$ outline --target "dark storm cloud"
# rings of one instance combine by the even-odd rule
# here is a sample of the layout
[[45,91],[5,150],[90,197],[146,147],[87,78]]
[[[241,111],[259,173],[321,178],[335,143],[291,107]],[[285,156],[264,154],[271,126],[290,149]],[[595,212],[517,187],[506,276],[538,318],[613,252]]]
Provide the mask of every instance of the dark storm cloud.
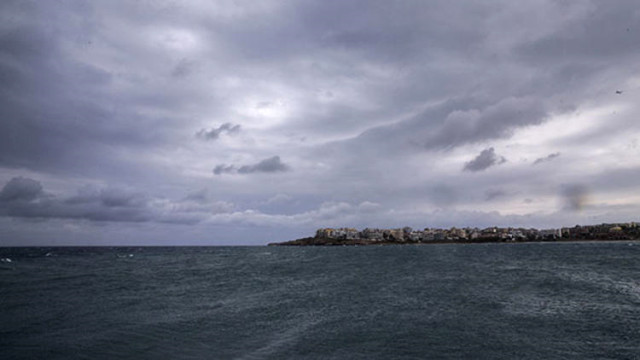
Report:
[[548,156],[544,157],[536,159],[533,163],[533,165],[535,165],[553,160],[561,155],[559,152],[558,152],[547,155]]
[[108,188],[99,190],[90,188],[85,188],[80,190],[76,196],[70,197],[63,202],[70,204],[84,204],[95,203],[108,208],[117,207],[142,208],[146,206],[148,202],[147,198],[144,194],[117,188]]
[[11,179],[3,188],[0,192],[0,202],[23,201],[32,201],[43,195],[43,190],[40,183],[32,179],[21,177],[17,177]]
[[236,134],[241,130],[241,126],[237,124],[236,125],[229,123],[225,123],[216,128],[206,129],[202,129],[197,132],[196,136],[205,140],[217,140],[222,133],[232,134]]
[[194,224],[206,219],[207,214],[223,213],[232,210],[232,205],[221,202],[215,202],[201,196],[187,196],[184,200],[174,202],[160,199],[151,199],[147,195],[126,189],[114,188],[97,189],[90,187],[81,188],[76,195],[68,197],[58,197],[45,193],[39,181],[22,177],[16,177],[7,182],[0,193],[0,216],[23,218],[54,219],[71,219],[95,221],[120,222],[152,222],[182,224]]
[[258,173],[268,173],[285,172],[291,170],[290,166],[282,162],[279,156],[273,156],[252,165],[245,165],[238,167],[231,165],[220,164],[215,167],[213,171],[214,175],[219,175],[227,173],[247,174]]
[[[3,120],[0,126],[0,164],[37,169],[71,167],[81,170],[95,163],[108,164],[111,147],[148,150],[166,144],[179,119],[146,114],[148,108],[161,113],[174,113],[200,102],[202,98],[160,82],[160,73],[135,76],[136,70],[145,70],[166,61],[166,71],[180,77],[189,74],[197,62],[199,70],[219,69],[221,75],[232,73],[241,80],[263,79],[274,84],[286,84],[301,91],[305,122],[283,122],[283,127],[316,134],[366,128],[369,121],[388,122],[388,118],[429,99],[460,99],[459,104],[436,118],[428,111],[411,121],[384,130],[386,144],[397,148],[410,141],[422,143],[429,149],[447,148],[463,144],[508,136],[519,127],[540,123],[548,112],[542,101],[525,97],[534,90],[496,90],[472,67],[449,69],[448,59],[483,53],[482,47],[476,46],[486,36],[479,30],[481,15],[490,16],[499,3],[458,5],[444,1],[390,4],[377,2],[281,4],[259,16],[248,15],[252,9],[239,6],[233,10],[253,21],[230,22],[215,16],[209,19],[199,10],[188,6],[105,4],[20,5],[6,1],[2,11],[27,20],[11,23],[4,32],[3,50],[13,61],[1,63],[3,76],[8,79],[5,88],[13,97],[3,97]],[[114,41],[99,31],[110,28],[114,21],[135,29],[177,27],[192,30],[208,42],[220,44],[221,52],[171,57],[169,53],[155,53],[149,50],[153,43],[142,37],[131,36]],[[115,54],[131,54],[120,59],[132,69],[131,74],[81,60],[83,52],[108,44]],[[329,103],[318,104],[309,93],[306,83],[332,92],[343,89],[360,94],[366,102],[362,107],[354,106],[353,99],[335,95]],[[224,124],[217,128],[200,130],[197,136],[214,141],[223,133],[237,131],[236,125]],[[480,100],[458,94],[469,85],[470,78],[491,88],[477,88],[484,98]],[[145,12],[153,13],[153,17],[135,18]],[[507,81],[512,73],[501,69]],[[202,24],[201,28],[188,27],[189,23]],[[370,109],[368,103],[381,105]],[[193,88],[201,84],[196,78]],[[304,68],[295,64],[310,64]]]
[[508,138],[518,129],[542,123],[547,120],[548,114],[543,103],[532,98],[516,98],[510,97],[493,102],[477,97],[454,97],[445,101],[430,106],[416,115],[390,125],[375,127],[346,143],[346,152],[360,156],[380,156],[387,157],[398,153],[415,152],[417,147],[429,150],[448,150],[464,145]]
[[[32,24],[5,27],[0,33],[0,48],[4,61],[0,62],[0,76],[4,79],[2,87],[3,95],[0,99],[2,103],[2,120],[0,124],[0,160],[3,164],[21,163],[35,161],[38,156],[47,157],[65,150],[62,144],[64,138],[75,134],[65,136],[60,128],[69,122],[82,117],[82,113],[89,117],[95,117],[100,115],[98,110],[87,104],[81,110],[79,101],[63,102],[61,97],[74,91],[62,87],[62,83],[68,83],[73,78],[86,77],[89,81],[94,76],[100,77],[99,72],[78,64],[78,71],[72,71],[65,61],[55,64],[52,60],[62,56],[59,50],[57,39],[50,33]],[[24,8],[34,8],[33,4],[25,3]],[[77,115],[71,115],[76,111],[81,113]],[[5,3],[4,8],[11,7]],[[65,106],[58,105],[66,102]]]
[[542,104],[534,99],[516,98],[509,98],[481,109],[457,110],[448,114],[441,125],[431,132],[426,143],[427,148],[447,147],[506,137],[510,136],[515,129],[525,126],[539,124],[544,121],[547,115]]
[[505,158],[496,154],[494,148],[491,147],[484,150],[472,160],[465,164],[463,170],[468,171],[475,172],[484,170],[495,165],[499,165],[507,161]]
[[[446,99],[468,93],[469,77],[476,76],[476,70],[467,67],[448,69],[448,58],[467,56],[477,52],[483,35],[477,28],[482,25],[481,16],[491,14],[495,5],[466,4],[462,7],[445,1],[422,3],[401,2],[390,4],[384,1],[357,1],[346,3],[339,2],[297,3],[281,7],[282,12],[270,12],[254,21],[209,25],[213,39],[226,43],[227,56],[238,55],[243,63],[251,64],[252,73],[260,74],[276,83],[284,83],[295,88],[297,101],[304,110],[299,117],[305,120],[282,122],[282,130],[325,135],[361,130],[380,123],[389,123],[392,117],[432,99]],[[472,12],[476,16],[464,18],[465,12]],[[332,94],[329,98],[318,94]]]
[[[473,26],[473,18],[466,22],[456,22],[452,19],[460,15],[460,8],[446,1],[434,1],[420,4],[407,2],[402,2],[391,4],[385,1],[354,1],[350,2],[325,3],[321,2],[300,6],[298,10],[305,25],[305,33],[310,31],[320,39],[319,45],[361,53],[364,58],[379,56],[379,61],[390,62],[413,60],[417,57],[428,55],[436,49],[454,49],[459,50],[472,46],[483,37]],[[475,13],[479,16],[485,15],[492,11],[490,7],[466,3],[467,10]]]
[[291,168],[282,162],[279,156],[273,156],[273,157],[265,159],[256,164],[252,165],[247,165],[243,166],[238,169],[238,173],[243,174],[247,174],[259,172],[264,173],[284,172],[289,170]]
[[[268,81],[298,86],[308,83],[324,87],[358,91],[368,102],[382,104],[379,109],[365,110],[355,108],[352,101],[335,96],[333,102],[321,105],[326,111],[304,114],[306,121],[283,125],[304,131],[341,132],[343,128],[357,129],[384,109],[385,117],[389,117],[428,99],[453,99],[473,81],[484,98],[480,106],[468,106],[474,102],[466,98],[461,105],[440,117],[432,117],[428,112],[417,119],[417,125],[397,126],[402,139],[387,138],[398,144],[407,140],[417,127],[423,138],[409,140],[422,142],[431,149],[509,136],[516,128],[542,122],[548,110],[540,99],[526,98],[531,94],[550,90],[547,85],[524,81],[508,67],[500,69],[506,89],[494,85],[473,67],[449,67],[448,60],[477,54],[481,65],[486,61],[482,43],[493,29],[486,26],[481,19],[494,13],[501,3],[459,5],[444,1],[424,3],[389,3],[376,1],[341,3],[297,3],[275,7],[278,11],[269,11],[254,17],[247,15],[252,21],[230,22],[218,17],[207,19],[198,9],[162,4],[139,6],[115,2],[111,5],[19,6],[7,1],[4,11],[43,21],[21,22],[7,32],[6,52],[15,56],[15,63],[23,63],[24,72],[5,71],[5,76],[25,85],[15,87],[16,98],[33,99],[35,94],[23,87],[44,89],[52,99],[45,104],[9,104],[8,111],[25,113],[26,119],[5,122],[4,134],[11,134],[15,147],[4,149],[5,163],[46,166],[45,162],[33,164],[48,156],[60,163],[75,155],[63,144],[74,143],[88,156],[100,156],[103,149],[95,143],[132,147],[142,143],[147,147],[165,140],[163,129],[175,121],[170,118],[160,120],[138,115],[136,107],[168,109],[190,102],[185,94],[158,87],[143,78],[135,79],[135,93],[128,98],[107,90],[118,79],[115,72],[78,60],[62,49],[72,45],[91,47],[102,45],[98,26],[91,26],[97,9],[126,22],[147,10],[155,16],[137,20],[140,27],[180,27],[195,21],[207,41],[224,44],[214,63],[177,55],[168,68],[180,76],[187,74],[196,62],[222,69],[221,73],[237,71],[238,77],[267,76]],[[133,37],[113,44],[113,51],[134,52],[126,58],[133,69],[144,67],[154,54],[142,51],[150,44],[141,44]],[[610,24],[611,18],[626,24],[632,15],[601,5],[605,11],[593,11],[598,24]],[[216,139],[230,127],[200,130],[201,138]],[[595,70],[584,64],[574,64],[589,68],[570,77],[589,78]],[[59,18],[86,18],[86,21],[53,22],[46,13]],[[379,68],[390,73],[378,81],[368,70]],[[37,136],[36,146],[22,140],[28,133]],[[288,67],[291,63],[308,63],[307,59],[314,59],[307,68]],[[238,6],[232,13],[252,13],[249,8]],[[303,97],[309,110],[320,104]],[[84,92],[101,99],[99,103],[82,96]],[[63,122],[71,114],[77,114],[71,124]],[[601,37],[601,42],[612,42],[612,36]],[[277,72],[277,67],[285,67],[287,71]],[[597,32],[594,27],[586,27],[587,31]],[[111,25],[105,16],[103,26]],[[48,114],[46,120],[36,114]],[[47,32],[51,26],[59,31]],[[111,109],[120,109],[120,113],[113,113]],[[101,119],[92,123],[86,119]],[[54,106],[65,102],[65,107]],[[384,123],[384,117],[375,119]]]
[[[626,26],[620,24],[631,24],[631,34],[638,23],[633,14],[633,1],[612,5],[602,3],[590,4],[585,17],[581,17],[581,4],[550,3],[547,11],[561,10],[574,14],[571,19],[554,25],[583,29],[570,32],[572,38],[579,37],[585,51],[589,51],[591,41],[599,41],[598,47],[613,47],[609,53],[618,55],[618,50],[622,51],[623,57],[604,61],[596,61],[591,57],[562,57],[560,45],[556,54],[553,49],[542,49],[549,54],[545,59],[536,56],[536,50],[523,57],[528,64],[518,69],[518,62],[489,53],[496,49],[475,47],[469,48],[483,64],[484,70],[463,77],[451,71],[446,63],[435,64],[444,78],[438,82],[432,72],[422,73],[419,68],[413,68],[410,77],[403,77],[398,70],[396,78],[404,80],[404,85],[381,99],[393,99],[396,105],[404,106],[412,103],[411,97],[417,96],[440,99],[448,99],[445,106],[435,105],[415,117],[371,130],[358,140],[358,146],[388,147],[394,151],[403,148],[407,142],[422,143],[429,149],[451,148],[460,145],[494,139],[507,138],[522,127],[540,124],[549,119],[549,114],[571,112],[597,84],[592,83],[613,64],[625,65],[627,60],[638,55],[634,48],[629,46],[629,34],[623,34],[627,40],[614,38],[617,30],[627,33]],[[384,42],[380,39],[363,33],[344,37],[345,42],[380,47]],[[437,48],[451,58],[459,59],[458,48],[450,49],[443,45]],[[565,36],[562,32],[548,32],[537,42],[544,43],[545,39],[557,39]],[[514,42],[516,48],[524,54],[526,46],[533,46],[531,41],[523,39],[522,43]],[[612,29],[609,35],[587,36],[591,32],[598,32],[600,28]],[[485,35],[498,36],[499,24],[496,28],[488,27]],[[504,32],[499,37],[507,42],[516,38]],[[593,17],[601,27],[594,26],[589,22]],[[629,66],[620,66],[619,71],[628,71]],[[430,55],[426,52],[422,60],[429,61]],[[457,44],[451,36],[449,45]],[[367,88],[372,94],[383,95]],[[447,11],[452,9],[446,5],[442,7]],[[485,10],[497,4],[492,2]],[[471,87],[469,82],[478,84]],[[424,38],[432,39],[430,34]],[[540,9],[546,8],[540,3]]]
[[89,193],[86,190],[76,196],[65,199],[59,199],[53,196],[42,197],[42,185],[36,180],[25,178],[12,178],[4,187],[0,194],[9,194],[10,199],[23,201],[0,202],[0,213],[4,216],[23,218],[35,218],[82,219],[94,221],[138,222],[151,220],[153,216],[152,212],[145,205],[134,200],[139,195],[135,194],[128,194],[122,191],[106,190]]
[[[132,156],[122,162],[114,154],[114,150],[126,150],[138,154],[165,145],[179,127],[183,106],[197,100],[199,96],[175,86],[156,86],[164,77],[144,75],[155,61],[152,55],[143,51],[144,47],[135,44],[135,36],[113,42],[108,38],[117,32],[113,29],[102,32],[101,27],[110,28],[112,19],[107,12],[99,16],[98,11],[105,4],[91,3],[42,3],[9,1],[0,3],[0,11],[4,20],[0,32],[0,146],[0,166],[25,168],[37,171],[60,173],[73,172],[107,177],[116,172],[124,176],[137,177],[140,167],[133,164],[139,159]],[[95,52],[106,51],[119,58],[123,71],[95,59]]]

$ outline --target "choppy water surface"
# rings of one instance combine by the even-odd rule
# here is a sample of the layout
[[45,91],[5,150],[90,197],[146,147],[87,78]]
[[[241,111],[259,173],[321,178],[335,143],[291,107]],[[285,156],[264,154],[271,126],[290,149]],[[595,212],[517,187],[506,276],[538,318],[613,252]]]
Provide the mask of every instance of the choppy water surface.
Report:
[[0,258],[12,260],[0,262],[0,358],[7,359],[170,359],[463,359],[640,359],[640,243],[606,243],[437,245],[419,246],[345,247],[80,248],[46,248],[0,249]]

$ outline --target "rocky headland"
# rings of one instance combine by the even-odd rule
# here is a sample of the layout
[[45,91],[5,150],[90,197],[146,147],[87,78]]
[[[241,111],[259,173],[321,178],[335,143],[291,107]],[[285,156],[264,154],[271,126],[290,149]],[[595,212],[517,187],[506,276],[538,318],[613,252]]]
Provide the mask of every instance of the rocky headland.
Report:
[[457,228],[453,227],[449,229],[427,228],[420,230],[415,230],[409,227],[394,229],[375,229],[367,228],[361,231],[351,228],[323,228],[317,230],[315,236],[277,243],[270,243],[269,246],[326,246],[359,245],[419,244],[513,242],[556,241],[614,240],[640,240],[640,226],[635,222],[628,223],[618,223],[557,228],[540,230],[533,228],[511,228],[491,227],[482,229],[476,228]]

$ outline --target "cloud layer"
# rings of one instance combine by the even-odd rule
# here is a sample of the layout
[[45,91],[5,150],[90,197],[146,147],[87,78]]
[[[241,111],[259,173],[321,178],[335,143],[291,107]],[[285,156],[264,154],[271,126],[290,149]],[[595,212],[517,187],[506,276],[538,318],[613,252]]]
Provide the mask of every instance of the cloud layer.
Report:
[[60,219],[73,219],[94,221],[119,222],[152,222],[182,224],[193,224],[201,222],[215,214],[225,213],[233,211],[233,205],[222,201],[214,201],[207,196],[200,193],[191,194],[183,199],[173,200],[158,198],[152,198],[145,194],[124,188],[107,188],[99,189],[88,186],[80,188],[76,194],[62,197],[45,192],[40,182],[29,178],[17,177],[11,179],[0,192],[0,214],[17,218]]
[[550,0],[521,3],[503,0],[461,3],[448,1],[410,2],[366,1],[332,2],[274,1],[246,2],[114,2],[49,2],[5,1],[0,4],[0,179],[0,228],[8,229],[2,238],[46,243],[47,239],[90,239],[97,234],[89,224],[100,224],[102,232],[148,244],[166,236],[166,243],[263,243],[312,233],[315,226],[377,226],[488,225],[511,222],[540,227],[612,220],[636,220],[639,206],[640,128],[637,118],[640,101],[640,52],[637,45],[640,23],[635,0],[567,2]]

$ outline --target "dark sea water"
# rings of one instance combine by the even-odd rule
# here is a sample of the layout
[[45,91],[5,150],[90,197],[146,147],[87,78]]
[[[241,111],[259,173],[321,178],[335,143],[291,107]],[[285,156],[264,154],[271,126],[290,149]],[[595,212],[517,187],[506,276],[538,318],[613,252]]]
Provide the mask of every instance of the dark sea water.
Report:
[[553,243],[351,247],[230,247],[182,248],[0,248],[0,257],[13,260],[0,263],[0,359],[640,359],[640,242],[595,243]]

